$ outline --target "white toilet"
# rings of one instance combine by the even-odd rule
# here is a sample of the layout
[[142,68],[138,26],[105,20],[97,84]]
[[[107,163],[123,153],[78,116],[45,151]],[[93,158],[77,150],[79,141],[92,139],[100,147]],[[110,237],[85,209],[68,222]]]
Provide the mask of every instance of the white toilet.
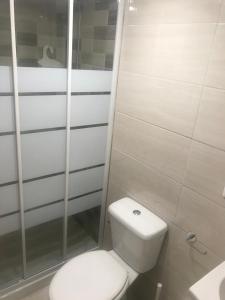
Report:
[[155,266],[167,228],[167,224],[161,219],[133,200],[129,198],[124,198],[113,203],[109,207],[109,211],[111,223],[113,250],[109,251],[99,250],[87,252],[74,258],[64,265],[56,274],[51,282],[49,292],[50,300],[119,300],[124,296],[127,289],[137,277],[139,273],[143,273],[151,269]]

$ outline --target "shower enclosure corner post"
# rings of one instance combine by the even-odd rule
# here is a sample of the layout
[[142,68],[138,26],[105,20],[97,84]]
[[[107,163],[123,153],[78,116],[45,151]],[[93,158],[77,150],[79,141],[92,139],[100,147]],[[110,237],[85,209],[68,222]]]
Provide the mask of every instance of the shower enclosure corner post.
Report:
[[66,259],[67,249],[67,242],[68,220],[67,218],[68,214],[68,206],[69,184],[69,180],[70,158],[70,135],[71,113],[71,93],[72,59],[73,36],[73,16],[74,0],[68,0],[68,7],[69,15],[68,22],[68,26],[67,53],[67,107],[66,112],[67,110],[66,117],[66,159],[65,180],[65,184],[64,207],[64,216],[63,239],[63,259]]
[[14,95],[15,114],[16,134],[16,146],[17,158],[18,180],[19,193],[20,213],[21,230],[22,252],[22,256],[23,276],[25,279],[26,275],[26,242],[25,231],[24,208],[23,185],[22,155],[21,151],[20,116],[19,105],[18,82],[17,56],[16,42],[15,19],[15,15],[14,0],[10,0],[10,28],[11,36],[12,58],[13,81]]
[[110,165],[111,152],[112,142],[113,131],[115,111],[116,94],[118,78],[120,59],[120,55],[122,43],[123,25],[125,12],[126,0],[117,0],[118,4],[118,11],[116,29],[115,45],[114,54],[113,70],[111,90],[111,94],[109,114],[106,151],[106,160],[104,174],[103,187],[102,198],[101,213],[100,222],[98,242],[100,248],[103,246],[105,223],[107,204],[107,197],[108,185]]

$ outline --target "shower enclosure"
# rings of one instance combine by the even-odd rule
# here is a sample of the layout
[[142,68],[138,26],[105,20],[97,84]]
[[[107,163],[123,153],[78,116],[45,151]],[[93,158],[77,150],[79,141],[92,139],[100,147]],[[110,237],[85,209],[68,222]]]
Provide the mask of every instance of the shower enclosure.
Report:
[[67,0],[0,0],[0,289],[4,289],[20,281],[59,265],[70,257],[97,247],[98,242],[107,138],[110,102],[117,14],[117,0],[79,0],[75,1]]

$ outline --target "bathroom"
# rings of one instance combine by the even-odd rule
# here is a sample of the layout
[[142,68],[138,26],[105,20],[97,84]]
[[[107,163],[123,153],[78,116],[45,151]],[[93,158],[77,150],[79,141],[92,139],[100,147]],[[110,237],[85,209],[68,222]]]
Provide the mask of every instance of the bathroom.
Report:
[[112,300],[117,299],[140,300],[225,300],[225,292],[225,169],[225,0],[0,0],[0,300]]

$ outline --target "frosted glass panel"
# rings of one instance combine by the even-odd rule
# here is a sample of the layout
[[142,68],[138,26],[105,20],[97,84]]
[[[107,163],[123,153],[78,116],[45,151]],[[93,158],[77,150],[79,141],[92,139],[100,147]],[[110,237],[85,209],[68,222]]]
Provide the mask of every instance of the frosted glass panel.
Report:
[[71,130],[71,145],[70,149],[71,153],[70,162],[70,170],[74,170],[98,164],[105,163],[106,136],[107,138],[107,126],[103,126],[101,127],[96,127],[77,130]]
[[[1,65],[4,63],[2,62],[0,57],[0,76],[1,80],[0,89],[0,93],[12,93],[13,88],[12,79],[12,73],[11,75],[12,70],[11,67]],[[10,65],[11,65],[11,56],[9,61],[5,61],[5,64]],[[0,39],[3,38],[3,33],[4,32],[0,31]],[[8,38],[11,43],[10,36],[10,31],[8,31]],[[0,5],[2,5],[2,1],[1,3]],[[10,15],[6,16],[9,17],[9,16]]]
[[0,187],[0,216],[14,212],[19,210],[18,190],[18,185],[16,184],[11,184],[13,185],[9,185]]
[[[8,238],[7,235],[8,234],[13,232],[17,237],[16,239],[18,242],[17,249],[18,251],[18,247],[20,244],[20,242],[18,238],[19,237],[19,233],[17,232],[19,228],[18,224],[20,224],[20,217],[19,213],[15,213],[17,214],[10,215],[6,217],[2,218],[0,218],[0,241],[6,239],[4,238]],[[9,236],[9,239],[11,243],[11,246],[15,241],[15,237],[12,239],[11,240]],[[9,245],[4,245],[3,250],[4,248],[5,247]],[[2,247],[0,250],[0,254],[2,249]],[[5,254],[7,254],[6,252]],[[11,267],[13,267],[12,265]]]
[[14,122],[14,106],[13,104],[14,98],[10,96],[0,96],[0,133],[9,131],[13,131],[15,129]]
[[[18,71],[18,78],[20,113],[22,135],[21,136],[22,165],[23,169],[26,240],[27,266],[27,275],[31,275],[41,271],[62,261],[62,241],[64,205],[63,201],[65,186],[64,175],[65,171],[66,115],[66,106],[67,100],[66,93],[67,71],[66,67],[68,10],[68,0],[16,0],[15,5],[16,30]],[[52,176],[59,172],[58,176]]]
[[101,198],[102,194],[101,192],[97,192],[90,195],[85,196],[71,201],[69,203],[68,210],[68,214],[71,215],[86,211],[101,204]]
[[68,208],[68,232],[67,255],[69,257],[73,257],[74,253],[78,254],[81,252],[90,250],[97,247],[98,243],[99,222],[100,218],[100,208],[102,196],[101,192],[97,192],[92,194],[69,201]]
[[[10,19],[9,0],[1,0],[0,3],[0,289],[5,288],[18,281],[22,278],[21,229],[19,214],[18,186],[16,182],[18,178],[17,172],[16,147],[14,111],[14,105],[12,73],[11,44]],[[17,213],[13,215],[8,215],[13,211],[17,211]],[[15,184],[11,184],[13,180]]]
[[41,176],[50,174],[60,172],[65,170],[65,130],[61,130],[57,131],[51,131],[38,133],[26,134],[22,135],[22,151],[23,171],[24,179],[28,179]]
[[[67,86],[68,72],[67,68],[68,22],[68,0],[15,0],[15,24],[17,59],[19,114],[20,135],[16,141],[16,127],[11,55],[11,37],[9,0],[0,0],[0,7],[0,207],[0,288],[9,286],[19,280],[41,272],[63,261],[64,218],[67,217],[68,225],[67,238],[67,258],[94,248],[98,245],[98,238],[103,182],[110,101],[117,6],[117,0],[79,0],[74,2],[73,37],[71,87],[72,92],[71,97],[70,149],[68,211],[68,215],[64,217],[65,209],[65,181],[67,106]],[[19,144],[21,137],[22,173],[21,178],[18,177],[17,147]],[[21,224],[25,226],[24,258],[22,251]],[[19,183],[22,179],[23,197],[19,198]]]
[[64,188],[65,180],[64,175],[57,175],[59,176],[55,176],[43,179],[30,182],[24,184],[24,195],[25,201],[24,206],[25,204],[25,210],[48,204],[55,202],[53,201],[63,200],[64,196]]
[[67,71],[66,69],[54,68],[38,68],[28,67],[30,68],[23,67],[19,67],[18,69],[19,89],[20,92],[65,92],[66,90],[66,83],[65,79],[67,75]]
[[112,71],[104,71],[84,70],[72,70],[72,82],[71,86],[72,88],[72,92],[103,92],[110,91],[111,89]]
[[38,129],[47,128],[61,127],[65,126],[66,120],[65,121],[66,115],[65,96],[61,95],[40,96],[36,95],[37,96],[21,96],[20,99],[21,126],[21,130],[34,130]]
[[45,223],[59,218],[63,216],[63,209],[64,205],[63,202],[62,202],[52,205],[46,206],[42,208],[36,209],[25,213],[26,219],[26,227],[28,228]]
[[102,188],[103,181],[104,167],[99,167],[97,168],[91,169],[83,171],[76,173],[70,174],[70,189],[69,196],[70,198],[90,192],[97,190]]
[[84,95],[80,96],[72,96],[71,105],[71,126],[79,126],[92,124],[103,123],[107,123],[108,121],[108,116],[110,100],[110,95]]
[[16,145],[15,136],[13,135],[9,135],[5,136],[0,136],[0,184],[8,182],[17,180],[17,172],[16,151]]
[[63,202],[57,204],[30,211],[25,213],[26,225],[26,242],[28,251],[27,254],[28,266],[28,270],[29,274],[33,274],[38,272],[42,270],[58,264],[62,256],[62,234],[61,234],[63,226],[63,209],[64,207]]

